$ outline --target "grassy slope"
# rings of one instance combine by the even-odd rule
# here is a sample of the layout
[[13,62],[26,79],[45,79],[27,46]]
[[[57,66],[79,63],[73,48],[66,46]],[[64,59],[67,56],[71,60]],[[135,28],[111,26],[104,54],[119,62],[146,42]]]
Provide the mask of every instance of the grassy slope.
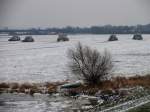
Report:
[[150,112],[150,103],[148,103],[146,104],[134,109],[132,109],[129,111],[127,112]]

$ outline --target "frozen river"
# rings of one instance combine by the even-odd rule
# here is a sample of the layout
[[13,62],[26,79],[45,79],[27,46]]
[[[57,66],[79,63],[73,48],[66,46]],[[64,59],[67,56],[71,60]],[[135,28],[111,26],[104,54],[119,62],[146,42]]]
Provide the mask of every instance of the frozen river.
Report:
[[74,111],[70,111],[71,107],[73,106],[74,100],[68,97],[63,97],[56,95],[38,95],[38,94],[33,97],[29,95],[21,94],[1,94],[0,97],[0,112],[72,112]]
[[[115,66],[114,71],[115,74],[119,75],[121,74],[129,76],[137,74],[143,74],[150,73],[150,35],[143,35],[144,40],[140,41],[136,40],[132,40],[132,35],[118,35],[119,41],[107,42],[109,35],[69,35],[70,41],[68,42],[64,42],[56,43],[57,37],[56,35],[49,35],[45,36],[41,35],[42,36],[32,36],[36,41],[32,43],[12,42],[8,42],[8,37],[0,37],[0,82],[6,81],[15,82],[17,81],[22,82],[36,82],[55,81],[59,81],[64,80],[70,78],[71,74],[67,67],[68,60],[67,55],[67,50],[75,46],[77,42],[81,41],[80,42],[93,48],[95,48],[102,52],[105,49],[109,50],[112,54],[113,60]],[[20,37],[23,39],[25,36]]]

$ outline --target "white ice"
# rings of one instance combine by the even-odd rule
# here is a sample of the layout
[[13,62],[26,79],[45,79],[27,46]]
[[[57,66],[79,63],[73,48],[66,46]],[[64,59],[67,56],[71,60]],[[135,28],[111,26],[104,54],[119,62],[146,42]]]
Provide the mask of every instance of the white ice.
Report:
[[[110,51],[112,55],[114,64],[115,65],[114,70],[115,75],[130,76],[138,74],[142,75],[150,72],[150,35],[143,35],[144,40],[140,41],[136,40],[132,40],[132,35],[117,35],[120,41],[107,42],[109,35],[68,35],[71,41],[67,42],[62,42],[56,43],[57,37],[56,35],[48,35],[46,36],[42,35],[40,36],[32,36],[36,40],[32,43],[12,42],[8,42],[8,37],[0,37],[0,82],[6,81],[15,82],[15,81],[24,82],[34,82],[57,81],[61,81],[66,79],[72,75],[69,70],[67,66],[68,61],[67,54],[67,50],[75,46],[79,41],[85,45],[87,45],[100,51],[100,52],[106,49]],[[23,39],[25,36],[20,37]]]

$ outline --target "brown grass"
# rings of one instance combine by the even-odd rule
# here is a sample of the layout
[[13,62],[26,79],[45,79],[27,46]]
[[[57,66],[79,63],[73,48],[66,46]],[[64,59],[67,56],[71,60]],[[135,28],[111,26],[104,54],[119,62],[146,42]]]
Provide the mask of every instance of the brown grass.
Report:
[[[116,90],[120,88],[128,88],[132,87],[139,86],[150,88],[150,75],[145,75],[147,76],[135,76],[127,78],[123,77],[116,77],[111,80],[108,80],[104,81],[99,85],[83,85],[77,88],[72,89],[68,89],[68,92],[71,94],[76,94],[80,93],[89,94],[94,94],[100,90]],[[51,94],[52,93],[56,93],[57,91],[58,86],[62,85],[68,82],[69,81],[62,81],[64,82],[59,82],[51,83],[47,82],[42,84],[40,83],[25,83],[21,84],[17,83],[3,83],[5,82],[0,83],[0,92],[6,91],[9,88],[11,88],[11,91],[9,92],[19,92],[26,93],[25,89],[26,90],[29,90],[28,94],[34,95],[32,94],[37,93],[42,93],[42,89],[44,86],[47,90],[47,93]]]
[[92,85],[83,85],[79,87],[74,89],[70,89],[69,91],[70,93],[73,92],[82,93],[89,94],[93,94],[99,91],[100,90],[116,90],[122,88],[128,88],[138,86],[146,87],[150,88],[150,75],[145,75],[147,76],[135,76],[127,78],[123,77],[116,77],[111,80],[108,80],[104,81],[99,85],[94,86]]
[[10,84],[9,84],[11,89],[18,89],[19,88],[19,84],[17,83],[12,83]]
[[[59,85],[62,85],[68,82],[66,81],[62,81],[64,82],[60,82],[48,83],[50,82],[42,83],[21,83],[23,84],[14,82],[12,83],[3,83],[5,82],[0,83],[0,92],[2,93],[8,91],[6,92],[12,93],[16,92],[20,93],[24,93],[32,95],[35,93],[40,93],[44,94],[47,93],[51,94],[52,93],[56,93],[57,91],[57,89]],[[46,92],[43,92],[44,91]]]
[[1,89],[8,88],[9,88],[9,84],[7,83],[2,82],[1,84],[0,82],[0,87]]

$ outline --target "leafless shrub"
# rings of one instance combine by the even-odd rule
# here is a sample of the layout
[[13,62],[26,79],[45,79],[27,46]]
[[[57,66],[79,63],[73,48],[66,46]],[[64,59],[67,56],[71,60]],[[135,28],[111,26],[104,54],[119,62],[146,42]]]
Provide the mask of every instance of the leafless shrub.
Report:
[[143,40],[143,38],[141,34],[135,34],[134,33],[133,40]]
[[109,41],[118,41],[118,40],[117,36],[113,34],[113,35],[110,36],[108,40]]
[[69,41],[69,39],[66,34],[59,34],[57,40],[57,42],[65,41]]
[[81,43],[78,43],[76,47],[73,49],[69,49],[68,54],[68,56],[70,60],[69,65],[70,70],[71,68],[72,73],[76,75],[78,78],[83,80],[87,83],[95,85],[96,84],[100,84],[103,80],[108,78],[109,74],[112,69],[113,66],[110,53],[106,50],[102,53],[100,53],[95,49],[91,49],[90,47],[86,46],[82,46]]

